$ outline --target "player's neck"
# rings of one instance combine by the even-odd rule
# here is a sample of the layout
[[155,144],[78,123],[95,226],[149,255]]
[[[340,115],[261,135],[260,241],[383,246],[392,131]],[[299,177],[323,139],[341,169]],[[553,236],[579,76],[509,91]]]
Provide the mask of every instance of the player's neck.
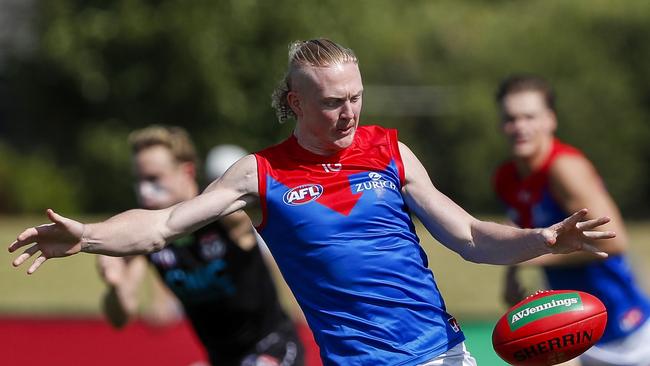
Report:
[[182,201],[189,200],[195,197],[199,194],[199,188],[197,183],[195,182],[188,184],[187,183],[187,187],[185,191],[185,196],[184,196]]
[[540,146],[539,149],[532,154],[528,156],[522,157],[515,157],[514,161],[518,171],[520,177],[526,177],[542,168],[542,167],[548,158],[551,153],[553,145],[553,138],[545,140]]
[[299,146],[308,151],[314,154],[322,156],[331,156],[336,154],[340,152],[344,148],[339,148],[335,146],[325,146],[319,138],[300,129],[297,125],[293,133]]

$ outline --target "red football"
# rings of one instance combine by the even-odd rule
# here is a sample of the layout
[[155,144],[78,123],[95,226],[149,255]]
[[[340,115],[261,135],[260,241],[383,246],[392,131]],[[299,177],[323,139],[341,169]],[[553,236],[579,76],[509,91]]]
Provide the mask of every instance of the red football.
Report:
[[601,338],[607,322],[607,312],[602,302],[593,295],[581,291],[561,290],[542,291],[526,298],[508,310],[498,321],[493,331],[492,338],[493,346],[497,354],[508,363],[522,366],[553,365],[567,361],[583,353]]

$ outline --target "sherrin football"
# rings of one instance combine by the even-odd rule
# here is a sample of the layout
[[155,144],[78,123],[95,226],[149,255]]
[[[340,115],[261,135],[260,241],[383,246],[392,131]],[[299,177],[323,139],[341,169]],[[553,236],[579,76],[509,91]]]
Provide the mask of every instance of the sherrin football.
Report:
[[492,338],[493,346],[497,354],[509,364],[521,366],[553,365],[567,361],[583,353],[598,341],[603,334],[607,320],[607,312],[602,302],[593,295],[581,291],[561,290],[541,291],[528,297],[512,307],[499,319],[493,331]]

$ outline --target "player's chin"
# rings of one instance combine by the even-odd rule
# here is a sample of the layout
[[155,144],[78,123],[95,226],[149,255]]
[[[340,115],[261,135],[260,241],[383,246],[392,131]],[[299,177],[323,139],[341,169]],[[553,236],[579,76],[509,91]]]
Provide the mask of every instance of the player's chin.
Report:
[[355,130],[353,127],[352,131],[348,131],[347,133],[343,134],[338,134],[337,132],[337,136],[335,136],[334,144],[339,148],[345,148],[349,147],[352,143],[354,139],[355,134]]
[[532,156],[534,152],[534,150],[529,144],[523,143],[516,143],[512,145],[512,154],[514,157],[521,158],[528,158]]

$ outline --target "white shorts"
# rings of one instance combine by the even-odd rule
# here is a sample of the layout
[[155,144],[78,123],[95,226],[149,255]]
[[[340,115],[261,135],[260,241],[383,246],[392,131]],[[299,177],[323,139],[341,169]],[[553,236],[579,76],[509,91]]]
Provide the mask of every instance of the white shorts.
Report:
[[435,358],[417,366],[477,366],[476,360],[470,355],[465,346],[464,342],[460,343],[449,350],[445,353],[440,355]]
[[592,347],[579,358],[583,366],[650,366],[650,320],[647,320],[642,326],[633,333],[623,339],[610,342]]

